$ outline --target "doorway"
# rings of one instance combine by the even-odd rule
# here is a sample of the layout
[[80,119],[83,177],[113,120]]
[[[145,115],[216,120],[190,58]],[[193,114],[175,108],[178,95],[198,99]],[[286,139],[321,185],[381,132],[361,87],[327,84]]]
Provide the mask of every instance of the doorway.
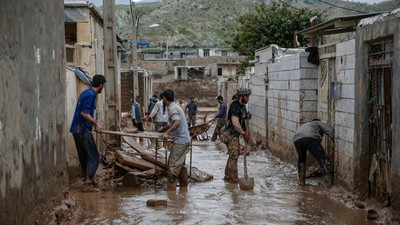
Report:
[[392,70],[393,44],[393,39],[391,38],[382,41],[371,43],[368,54],[369,76],[370,93],[369,94],[369,157],[370,161],[369,165],[368,190],[369,197],[375,197],[378,201],[391,203],[389,197],[391,190],[390,171],[391,165],[392,143]]

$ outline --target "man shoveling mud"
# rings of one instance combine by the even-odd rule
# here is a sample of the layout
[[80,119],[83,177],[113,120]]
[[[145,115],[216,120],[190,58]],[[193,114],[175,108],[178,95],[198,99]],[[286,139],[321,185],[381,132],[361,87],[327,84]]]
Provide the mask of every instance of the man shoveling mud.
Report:
[[224,103],[223,98],[222,96],[217,96],[216,98],[219,105],[220,103],[219,112],[215,117],[214,120],[218,120],[217,124],[215,129],[211,140],[214,141],[216,141],[217,137],[221,132],[222,127],[225,126],[226,122],[227,106],[225,102]]
[[94,75],[92,83],[92,87],[82,92],[78,100],[70,131],[73,135],[79,158],[80,163],[85,175],[85,183],[83,189],[84,192],[89,191],[99,191],[93,187],[93,178],[97,170],[99,163],[99,155],[92,133],[93,126],[95,127],[95,131],[99,132],[103,129],[100,124],[96,122],[93,118],[95,107],[95,101],[97,94],[100,94],[106,81],[103,75]]
[[317,161],[322,168],[322,172],[324,176],[328,183],[328,187],[332,186],[332,178],[330,172],[328,171],[327,158],[326,153],[321,144],[322,138],[325,132],[333,141],[334,139],[334,129],[329,125],[320,121],[319,119],[314,119],[313,121],[303,124],[297,131],[294,137],[294,142],[296,149],[298,153],[298,164],[299,182],[301,186],[305,186],[306,166],[306,162],[307,148]]
[[245,141],[248,142],[250,138],[248,134],[244,130],[241,125],[244,117],[244,105],[249,101],[249,97],[251,94],[251,89],[241,88],[237,92],[238,97],[235,101],[231,103],[228,113],[228,124],[226,129],[229,131],[229,135],[231,136],[231,140],[229,142],[225,142],[227,146],[228,150],[229,158],[228,158],[225,170],[225,175],[224,180],[229,182],[234,183],[238,182],[238,175],[237,164],[238,158],[240,154],[240,149],[239,136],[242,135]]
[[173,137],[173,143],[169,157],[169,165],[167,183],[167,191],[176,191],[176,186],[179,178],[180,187],[187,187],[188,183],[188,178],[187,169],[185,165],[186,154],[189,152],[189,148],[191,140],[189,132],[187,123],[184,112],[178,104],[174,102],[174,92],[171,90],[167,90],[163,92],[163,99],[165,103],[168,108],[168,118],[170,126],[163,136],[164,138],[168,138],[171,133]]

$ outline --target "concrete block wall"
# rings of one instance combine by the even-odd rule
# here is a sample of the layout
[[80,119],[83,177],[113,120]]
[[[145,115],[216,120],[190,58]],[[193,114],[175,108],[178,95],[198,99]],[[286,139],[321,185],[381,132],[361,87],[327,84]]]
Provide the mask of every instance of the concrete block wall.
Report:
[[355,187],[354,178],[355,161],[354,152],[354,139],[355,135],[354,124],[355,94],[355,85],[354,81],[355,75],[355,39],[353,39],[348,41],[336,44],[336,82],[341,82],[341,95],[340,99],[336,99],[335,108],[335,174],[336,178],[343,182],[350,188]]
[[250,121],[250,135],[252,142],[260,142],[265,140],[267,131],[267,125],[266,110],[267,112],[266,103],[266,79],[267,63],[257,63],[255,66],[254,75],[251,76],[250,85],[251,91],[252,89],[252,94],[250,98],[249,107],[249,111],[252,113],[253,117]]
[[293,162],[297,159],[293,142],[293,136],[300,125],[305,122],[312,120],[317,114],[317,85],[318,67],[307,62],[308,53],[300,53],[284,57],[279,62],[268,65],[268,76],[269,84],[267,93],[268,107],[268,145],[271,150],[283,158]]
[[2,29],[0,29],[0,68],[2,72],[0,78],[0,224],[47,224],[45,216],[35,218],[35,210],[40,207],[44,210],[50,199],[60,198],[68,184],[68,178],[65,147],[68,128],[65,124],[66,103],[65,88],[64,13],[63,1],[43,0],[36,0],[30,1],[16,0],[12,2],[6,1],[0,1],[0,10]]

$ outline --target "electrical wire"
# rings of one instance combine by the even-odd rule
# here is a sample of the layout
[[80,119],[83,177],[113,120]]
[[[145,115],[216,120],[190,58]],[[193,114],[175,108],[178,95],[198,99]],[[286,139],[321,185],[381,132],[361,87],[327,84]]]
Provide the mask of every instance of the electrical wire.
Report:
[[300,9],[293,6],[281,0],[277,0],[283,4],[284,4],[288,6],[297,10],[301,10]]
[[339,8],[344,9],[346,10],[355,12],[360,13],[367,13],[362,11],[361,11],[348,8],[340,6],[327,2],[323,0],[317,0],[328,5]]

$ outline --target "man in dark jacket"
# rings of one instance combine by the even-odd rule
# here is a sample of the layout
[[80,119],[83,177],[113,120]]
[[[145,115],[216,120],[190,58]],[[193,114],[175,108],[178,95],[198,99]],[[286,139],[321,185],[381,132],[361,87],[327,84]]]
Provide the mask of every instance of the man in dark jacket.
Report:
[[214,120],[218,120],[217,123],[214,133],[211,139],[213,141],[215,141],[220,133],[221,132],[221,128],[226,124],[227,106],[227,104],[223,101],[223,97],[221,96],[217,96],[217,100],[220,105],[219,109],[219,113],[215,116]]
[[244,88],[240,88],[237,92],[238,99],[231,103],[228,114],[228,123],[227,127],[230,131],[232,138],[227,145],[229,155],[225,169],[225,175],[224,180],[233,183],[239,182],[238,181],[237,161],[240,153],[240,148],[239,137],[242,136],[245,141],[248,142],[250,138],[241,125],[242,121],[245,117],[245,114],[243,109],[243,105],[247,103],[251,94],[251,90]]
[[321,167],[323,174],[328,182],[328,186],[332,186],[332,179],[331,175],[328,170],[327,159],[326,153],[321,144],[322,138],[325,132],[333,141],[334,139],[334,129],[329,125],[320,121],[319,119],[314,119],[313,121],[306,123],[299,127],[293,139],[296,149],[298,153],[298,164],[299,182],[301,186],[305,185],[306,166],[306,162],[307,148],[313,156],[317,161]]
[[143,127],[142,116],[140,101],[141,101],[141,97],[139,96],[140,95],[136,96],[136,101],[132,106],[132,114],[131,114],[133,125],[140,131],[144,131]]

